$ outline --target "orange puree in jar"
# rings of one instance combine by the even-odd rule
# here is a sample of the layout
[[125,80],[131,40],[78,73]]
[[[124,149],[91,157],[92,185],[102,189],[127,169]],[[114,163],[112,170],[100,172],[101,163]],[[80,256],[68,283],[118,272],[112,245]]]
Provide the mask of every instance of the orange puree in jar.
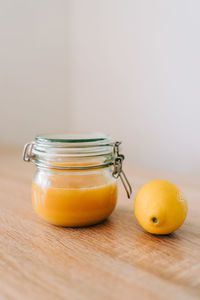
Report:
[[32,184],[32,200],[34,208],[38,215],[50,223],[55,225],[72,227],[85,226],[97,223],[107,218],[111,214],[115,207],[117,199],[117,185],[116,180],[109,177],[106,172],[100,172],[96,171],[90,172],[79,172],[75,171],[70,173],[61,171],[57,174],[54,172],[43,170],[38,177],[36,177]]

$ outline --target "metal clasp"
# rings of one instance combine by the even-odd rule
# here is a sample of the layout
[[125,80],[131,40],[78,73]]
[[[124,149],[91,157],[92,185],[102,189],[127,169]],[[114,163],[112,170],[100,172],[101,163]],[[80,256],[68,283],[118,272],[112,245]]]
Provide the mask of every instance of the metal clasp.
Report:
[[30,142],[30,143],[25,144],[23,152],[23,160],[27,162],[30,162],[33,157],[33,152],[32,154],[33,147],[35,143],[34,142]]
[[119,153],[119,147],[121,143],[121,142],[116,141],[114,145],[114,156],[115,154],[114,164],[113,177],[117,178],[120,177],[122,183],[126,191],[128,197],[129,199],[132,193],[132,188],[124,172],[123,173],[122,164],[125,157],[124,155]]

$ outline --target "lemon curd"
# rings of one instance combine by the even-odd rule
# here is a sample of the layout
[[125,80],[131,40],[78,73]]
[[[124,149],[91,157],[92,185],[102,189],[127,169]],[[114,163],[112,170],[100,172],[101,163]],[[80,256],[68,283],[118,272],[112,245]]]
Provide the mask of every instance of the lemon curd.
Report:
[[[54,175],[50,175],[40,174],[36,179],[37,183],[33,180],[32,187],[32,200],[33,206],[37,214],[48,222],[55,225],[62,226],[69,226],[71,227],[84,226],[97,223],[105,219],[111,214],[115,207],[117,199],[117,184],[115,179],[111,179],[105,174],[97,173],[95,174],[82,174],[70,175],[66,174]],[[46,181],[41,181],[41,177],[46,177]]]
[[73,227],[93,225],[102,221],[110,216],[116,206],[117,198],[117,178],[120,177],[129,198],[131,194],[131,187],[122,169],[123,155],[119,153],[119,148],[120,142],[113,142],[109,136],[102,134],[96,133],[87,135],[44,135],[36,136],[34,141],[25,145],[23,156],[23,160],[34,162],[37,168],[32,184],[32,201],[34,209],[39,216],[48,222],[55,225]]

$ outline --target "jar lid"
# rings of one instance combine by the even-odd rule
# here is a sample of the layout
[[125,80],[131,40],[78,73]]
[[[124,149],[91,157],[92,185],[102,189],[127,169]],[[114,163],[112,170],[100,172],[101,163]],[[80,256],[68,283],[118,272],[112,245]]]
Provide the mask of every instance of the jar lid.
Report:
[[[106,155],[113,154],[113,147],[114,143],[112,141],[111,137],[102,133],[95,133],[91,134],[49,134],[37,135],[33,144],[32,152],[35,157],[41,157],[45,155],[57,157],[83,157],[93,157]],[[112,161],[113,157],[110,158]]]
[[107,145],[111,143],[111,137],[102,133],[96,132],[98,133],[86,134],[46,134],[38,135],[34,138],[37,143],[44,144],[58,144],[62,147],[66,147],[66,143],[69,147],[71,144],[77,145],[74,147],[77,147],[79,143],[82,146],[89,143],[92,145],[107,144]]

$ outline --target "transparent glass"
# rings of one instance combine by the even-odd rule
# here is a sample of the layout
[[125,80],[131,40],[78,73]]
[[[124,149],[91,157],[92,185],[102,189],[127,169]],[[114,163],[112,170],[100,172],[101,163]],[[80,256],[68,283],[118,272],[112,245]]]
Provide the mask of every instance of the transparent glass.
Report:
[[108,218],[115,208],[117,199],[117,184],[116,180],[113,176],[113,146],[109,137],[97,134],[88,136],[65,135],[37,136],[33,144],[31,160],[35,162],[37,170],[32,183],[32,201],[34,209],[39,216],[48,222],[55,225],[62,226],[75,227],[92,225],[100,222]]

